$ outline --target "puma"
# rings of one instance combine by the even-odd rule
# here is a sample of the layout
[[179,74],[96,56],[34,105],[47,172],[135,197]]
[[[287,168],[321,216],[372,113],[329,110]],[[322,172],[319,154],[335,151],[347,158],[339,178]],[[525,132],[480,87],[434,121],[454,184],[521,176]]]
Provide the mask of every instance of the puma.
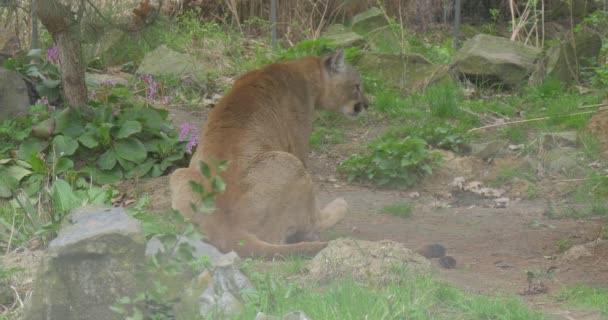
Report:
[[[326,246],[326,242],[315,241],[318,232],[339,222],[348,212],[347,203],[339,197],[320,211],[315,200],[312,181],[307,169],[307,161],[314,109],[321,109],[339,112],[353,117],[368,108],[368,101],[364,95],[362,81],[357,72],[345,62],[343,50],[326,57],[310,57],[273,64],[244,74],[235,82],[231,91],[212,109],[200,138],[201,142],[191,160],[189,167],[176,170],[170,177],[172,207],[192,222],[207,236],[206,241],[224,252],[235,251],[242,257],[272,257],[276,255],[314,255]],[[226,170],[221,174],[226,184],[226,191],[216,199],[216,209],[212,214],[206,215],[194,212],[190,204],[201,198],[192,191],[189,180],[208,186],[198,168],[200,159],[206,162],[230,160]]]

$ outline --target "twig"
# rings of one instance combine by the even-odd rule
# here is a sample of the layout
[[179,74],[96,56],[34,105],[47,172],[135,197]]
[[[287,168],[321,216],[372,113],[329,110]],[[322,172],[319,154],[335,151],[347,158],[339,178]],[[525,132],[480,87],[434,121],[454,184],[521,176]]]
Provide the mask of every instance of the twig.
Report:
[[473,132],[487,129],[492,128],[504,126],[515,124],[519,124],[523,123],[539,121],[562,117],[578,115],[594,113],[594,111],[584,111],[586,112],[581,112],[564,115],[557,116],[553,117],[544,117],[522,120],[514,121],[497,124],[489,125],[471,129],[467,131],[469,132]]
[[608,106],[608,102],[605,102],[603,103],[596,104],[581,106],[577,108],[579,109],[591,108],[598,107],[604,107]]
[[15,293],[16,299],[19,303],[20,304],[20,308],[23,308],[24,306],[22,299],[21,299],[19,294],[15,287],[14,286],[10,286],[10,287]]

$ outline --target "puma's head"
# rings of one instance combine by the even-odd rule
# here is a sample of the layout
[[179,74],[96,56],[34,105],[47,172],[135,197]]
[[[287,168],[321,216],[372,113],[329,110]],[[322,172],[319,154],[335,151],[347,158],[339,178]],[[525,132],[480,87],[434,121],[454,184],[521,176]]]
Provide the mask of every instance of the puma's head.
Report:
[[344,52],[341,50],[336,53],[322,59],[322,72],[323,82],[321,85],[321,92],[320,99],[317,106],[318,108],[331,111],[340,112],[348,116],[356,116],[360,113],[368,108],[369,103],[364,94],[362,79],[354,68],[344,61]]

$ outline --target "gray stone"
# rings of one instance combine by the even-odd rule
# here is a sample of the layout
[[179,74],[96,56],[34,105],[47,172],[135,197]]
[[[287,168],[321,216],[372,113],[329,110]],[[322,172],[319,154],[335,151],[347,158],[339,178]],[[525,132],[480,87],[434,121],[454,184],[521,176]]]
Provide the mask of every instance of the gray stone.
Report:
[[127,86],[129,82],[128,76],[129,77],[131,76],[127,74],[123,74],[126,76],[119,76],[104,74],[86,73],[85,76],[86,80],[88,83],[92,83],[96,85],[100,85],[109,82],[116,84],[119,84]]
[[504,149],[505,145],[505,142],[497,140],[492,141],[476,143],[470,143],[471,154],[476,157],[485,161],[489,160],[496,156],[500,151]]
[[147,54],[146,54],[142,62],[136,72],[138,74],[149,74],[154,76],[177,77],[181,78],[183,75],[190,74],[194,75],[199,81],[206,81],[205,72],[205,68],[197,62],[195,58],[185,54],[177,52],[163,45],[162,45]]
[[586,170],[585,166],[581,164],[578,158],[578,150],[571,147],[564,147],[562,148],[555,148],[546,152],[543,158],[545,165],[544,167],[548,170],[548,173],[553,175],[557,174],[572,178],[583,178],[586,174]]
[[[209,257],[211,263],[215,262],[218,258],[222,256],[222,253],[213,246],[209,244],[202,241],[191,239],[187,237],[182,236],[178,236],[177,243],[172,254],[176,254],[176,252],[181,244],[187,244],[193,248],[192,254],[193,258],[198,259],[201,257],[205,256]],[[153,236],[148,242],[146,247],[145,254],[148,257],[153,256],[160,252],[165,254],[166,250],[164,245],[161,241],[158,236]]]
[[396,242],[388,240],[384,240],[375,242],[351,239],[340,239],[329,242],[327,247],[318,253],[312,260],[309,266],[310,276],[314,281],[326,281],[348,277],[358,281],[366,281],[383,282],[395,280],[402,276],[399,272],[403,271],[412,272],[426,272],[430,270],[431,264],[426,258]]
[[579,146],[578,135],[576,131],[563,131],[565,132],[560,132],[544,133],[543,138],[543,147],[546,149],[551,149],[557,147],[562,147],[566,146],[571,147],[575,147]]
[[304,312],[298,311],[292,311],[283,316],[282,320],[311,320]]
[[393,31],[385,14],[380,9],[373,7],[368,10],[358,14],[353,19],[352,26],[352,30],[363,37],[370,45],[371,49],[374,51],[388,53],[399,53],[402,51],[400,45],[401,42],[399,38]]
[[454,57],[453,64],[454,70],[459,74],[480,83],[501,84],[510,87],[516,87],[521,85],[535,69],[535,64],[541,53],[541,49],[527,45],[504,38],[480,34],[465,42],[463,46]]
[[116,315],[108,309],[119,297],[135,295],[139,289],[136,274],[143,269],[145,241],[140,222],[128,216],[122,208],[82,208],[73,211],[71,224],[64,226],[59,233],[58,237],[51,242],[39,268],[31,299],[24,315],[24,319],[38,320],[43,319],[90,319],[94,320],[115,319]]
[[279,320],[279,318],[274,316],[268,315],[262,312],[258,312],[258,314],[256,316],[255,320]]
[[424,89],[429,85],[444,79],[449,78],[448,67],[435,65],[422,56],[417,54],[406,54],[400,55],[368,52],[363,54],[356,63],[357,69],[363,73],[369,74],[383,80],[385,84],[390,86],[408,91],[415,91]]
[[365,39],[360,35],[348,29],[342,24],[334,24],[329,27],[327,31],[323,32],[321,36],[322,38],[326,38],[331,40],[331,45],[332,45],[338,48],[348,48],[356,46],[365,46]]
[[30,102],[27,86],[25,82],[16,71],[10,70],[0,67],[0,120],[12,119],[19,116],[25,116],[29,110]]
[[236,314],[241,310],[243,301],[242,292],[253,289],[249,280],[240,270],[240,259],[236,253],[231,252],[217,258],[212,264],[211,268],[199,276],[198,280],[187,288],[181,302],[176,308],[177,319],[192,319],[192,310],[198,310],[200,316],[207,318],[210,314],[215,316],[222,315],[226,316]]
[[598,34],[591,32],[586,33],[580,33],[575,36],[575,40],[564,40],[548,49],[541,64],[540,73],[534,81],[539,82],[545,79],[555,79],[567,85],[571,83],[576,79],[581,67],[589,66],[592,61],[597,59],[601,50],[602,42],[601,38]]

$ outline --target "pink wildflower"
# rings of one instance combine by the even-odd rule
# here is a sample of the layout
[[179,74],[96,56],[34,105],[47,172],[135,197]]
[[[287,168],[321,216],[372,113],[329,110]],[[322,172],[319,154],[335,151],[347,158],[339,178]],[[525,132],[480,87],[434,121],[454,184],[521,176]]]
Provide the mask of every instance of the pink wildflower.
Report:
[[195,125],[187,123],[181,125],[181,130],[179,136],[179,141],[183,141],[187,138],[188,138],[188,142],[186,146],[186,151],[188,154],[192,154],[192,150],[199,142],[199,134],[198,129]]
[[58,47],[56,46],[53,47],[47,51],[47,60],[53,64],[60,62]]

